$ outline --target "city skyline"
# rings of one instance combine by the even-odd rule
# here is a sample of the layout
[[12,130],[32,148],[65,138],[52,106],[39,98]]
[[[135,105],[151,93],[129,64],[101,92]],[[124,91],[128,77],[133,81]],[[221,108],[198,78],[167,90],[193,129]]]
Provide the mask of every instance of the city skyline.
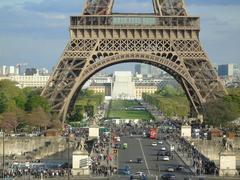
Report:
[[[4,0],[0,2],[0,16],[3,20],[0,29],[0,65],[11,65],[26,62],[35,67],[44,67],[51,69],[57,63],[69,37],[68,31],[69,21],[69,16],[81,14],[83,4],[83,0],[73,0],[69,1],[63,0],[23,0],[20,2],[16,0],[9,1]],[[203,0],[200,2],[196,0],[185,0],[188,6],[189,14],[193,16],[201,16],[201,27],[202,31],[200,37],[206,51],[207,51],[212,62],[218,64],[237,63],[240,61],[237,43],[240,39],[238,35],[240,28],[239,12],[240,2],[236,0]],[[151,1],[141,0],[130,0],[127,4],[125,0],[116,0],[114,8],[114,12],[152,12],[153,10]],[[109,69],[116,70],[133,70],[133,65],[122,64]]]

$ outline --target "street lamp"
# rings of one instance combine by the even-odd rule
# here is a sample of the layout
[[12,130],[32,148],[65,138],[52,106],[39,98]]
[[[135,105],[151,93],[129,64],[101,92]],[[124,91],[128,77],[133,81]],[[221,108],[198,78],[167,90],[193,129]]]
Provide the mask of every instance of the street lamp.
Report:
[[3,150],[2,148],[3,156],[2,154],[3,168],[2,172],[3,176],[3,180],[5,177],[5,173],[4,175],[5,171],[5,133],[3,129],[3,134],[2,138],[3,142]]
[[70,147],[69,143],[70,139],[69,138],[69,134],[67,138],[68,154],[68,180],[70,180],[70,170],[69,172],[70,166],[70,152],[69,147]]

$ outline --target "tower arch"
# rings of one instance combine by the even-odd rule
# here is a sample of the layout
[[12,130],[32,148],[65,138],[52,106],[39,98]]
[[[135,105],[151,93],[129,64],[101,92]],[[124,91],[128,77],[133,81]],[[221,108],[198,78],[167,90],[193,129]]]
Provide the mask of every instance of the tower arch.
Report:
[[175,63],[172,59],[172,53],[159,55],[144,53],[127,53],[123,55],[118,54],[106,57],[100,61],[93,63],[86,68],[82,75],[77,81],[72,89],[71,93],[70,93],[68,101],[66,102],[65,106],[62,110],[63,119],[66,119],[67,113],[72,110],[78,95],[82,87],[85,83],[88,80],[95,74],[100,71],[110,66],[122,63],[127,63],[131,62],[148,64],[159,68],[165,71],[171,75],[181,85],[185,92],[188,98],[191,105],[193,114],[199,114],[203,111],[202,107],[201,96],[198,90],[195,86],[193,80],[188,72],[184,70],[184,67]]
[[71,108],[77,94],[83,83],[95,73],[104,68],[114,64],[130,62],[139,62],[153,65],[164,70],[173,76],[182,86],[191,104],[191,110],[196,114],[200,114],[204,113],[205,104],[225,95],[226,90],[201,45],[199,38],[200,28],[199,17],[189,16],[183,0],[153,0],[155,13],[121,14],[113,14],[112,11],[113,0],[87,0],[85,6],[82,16],[71,16],[70,21],[70,39],[62,55],[41,95],[48,99],[52,107],[52,111],[58,114],[60,118],[64,121],[68,112]]

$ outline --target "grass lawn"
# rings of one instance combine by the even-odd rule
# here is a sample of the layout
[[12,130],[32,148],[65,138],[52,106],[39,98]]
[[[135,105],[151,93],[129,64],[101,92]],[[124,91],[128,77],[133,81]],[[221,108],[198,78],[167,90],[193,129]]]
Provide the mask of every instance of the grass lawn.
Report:
[[133,107],[138,107],[140,106],[137,101],[133,100],[112,100],[110,104],[109,109],[106,116],[107,118],[111,118],[128,119],[140,119],[147,120],[152,119],[151,113],[150,115],[146,110],[134,110]]

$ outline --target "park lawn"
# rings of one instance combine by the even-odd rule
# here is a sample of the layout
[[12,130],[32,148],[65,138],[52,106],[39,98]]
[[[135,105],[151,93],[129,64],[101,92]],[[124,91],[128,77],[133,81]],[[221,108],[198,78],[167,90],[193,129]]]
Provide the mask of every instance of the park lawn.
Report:
[[138,102],[134,100],[113,100],[111,104],[111,109],[116,109],[120,110],[118,109],[123,109],[136,106],[139,106]]
[[111,118],[126,119],[138,119],[147,120],[152,119],[152,117],[150,113],[145,110],[128,110],[127,108],[133,107],[140,106],[137,101],[131,100],[114,100],[113,102],[112,100],[110,107],[109,106],[109,111],[107,115],[107,118]]

